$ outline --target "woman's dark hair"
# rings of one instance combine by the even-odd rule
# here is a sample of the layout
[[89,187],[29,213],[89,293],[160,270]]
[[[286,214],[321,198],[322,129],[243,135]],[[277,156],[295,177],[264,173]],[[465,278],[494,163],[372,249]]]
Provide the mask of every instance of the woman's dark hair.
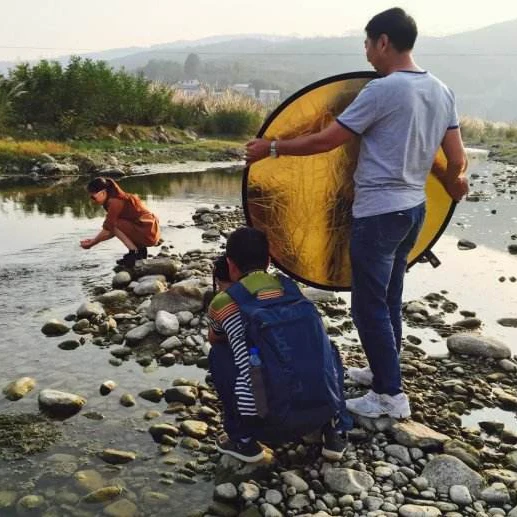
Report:
[[213,263],[213,275],[215,279],[226,282],[231,282],[228,265],[225,253],[215,259]]
[[397,51],[402,52],[411,50],[414,46],[418,33],[415,20],[402,9],[397,7],[384,11],[374,16],[368,23],[365,28],[367,37],[374,41],[378,40],[382,34],[386,35],[393,46]]
[[213,263],[212,279],[213,281],[213,292],[215,293],[217,288],[216,284],[216,280],[227,282],[231,282],[228,265],[225,253],[215,259]]
[[246,273],[255,270],[263,270],[267,269],[269,262],[269,247],[267,238],[265,233],[255,228],[247,227],[241,227],[230,234],[227,241],[226,250],[226,254],[237,266],[242,273]]
[[106,190],[108,197],[116,197],[123,198],[127,195],[120,186],[111,178],[98,177],[88,182],[87,188],[88,192],[95,194],[103,190]]

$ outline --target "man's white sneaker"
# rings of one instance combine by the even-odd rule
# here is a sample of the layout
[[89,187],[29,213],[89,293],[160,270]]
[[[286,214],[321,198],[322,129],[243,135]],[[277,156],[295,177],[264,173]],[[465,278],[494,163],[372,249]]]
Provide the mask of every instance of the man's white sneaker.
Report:
[[370,418],[378,418],[384,415],[394,418],[408,418],[411,414],[408,397],[403,393],[394,396],[390,396],[385,394],[378,394],[371,390],[365,396],[354,399],[350,399],[346,401],[347,409],[351,412],[358,415]]
[[346,400],[346,406],[349,411],[355,414],[371,418],[377,418],[383,414],[383,408],[381,402],[380,395],[370,389],[367,394],[361,397]]
[[385,394],[380,395],[382,404],[385,409],[387,415],[393,418],[409,418],[411,415],[409,400],[405,393],[402,393],[392,396]]
[[370,367],[358,368],[354,367],[350,367],[347,371],[349,379],[350,379],[356,383],[365,386],[371,386],[373,382],[373,374]]

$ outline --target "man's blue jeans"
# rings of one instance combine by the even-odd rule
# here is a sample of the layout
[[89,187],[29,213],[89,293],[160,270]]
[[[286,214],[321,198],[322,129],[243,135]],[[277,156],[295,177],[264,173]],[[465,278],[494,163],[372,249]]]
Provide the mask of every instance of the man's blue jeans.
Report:
[[407,258],[416,241],[425,217],[425,203],[413,208],[374,216],[353,219],[350,248],[352,272],[352,315],[371,369],[374,375],[373,390],[381,394],[395,395],[402,392],[401,374],[399,360],[402,332],[402,318],[401,311],[404,274],[407,268]]

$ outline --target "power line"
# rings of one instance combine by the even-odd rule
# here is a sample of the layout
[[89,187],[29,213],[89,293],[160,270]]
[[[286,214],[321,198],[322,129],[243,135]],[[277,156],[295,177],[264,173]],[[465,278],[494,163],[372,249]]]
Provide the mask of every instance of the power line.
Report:
[[[172,50],[165,48],[150,50],[142,49],[139,53],[165,53],[169,55],[182,55],[192,53],[199,55],[212,56],[265,56],[269,57],[273,56],[284,57],[292,56],[301,57],[364,57],[364,52],[251,52],[241,51],[237,52],[221,51],[197,51],[194,47],[181,50]],[[517,52],[505,53],[492,53],[472,52],[450,53],[442,52],[432,53],[424,53],[414,52],[419,57],[517,57]],[[0,49],[15,50],[34,50],[41,51],[45,50],[60,51],[84,51],[101,53],[106,51],[96,49],[80,48],[35,47],[17,46],[0,46]],[[137,54],[136,53],[126,55],[128,56]]]
[[83,48],[67,48],[45,47],[39,47],[17,46],[0,46],[0,49],[4,49],[25,50],[44,50],[67,51],[89,51],[96,52],[94,51],[103,52],[95,49]]

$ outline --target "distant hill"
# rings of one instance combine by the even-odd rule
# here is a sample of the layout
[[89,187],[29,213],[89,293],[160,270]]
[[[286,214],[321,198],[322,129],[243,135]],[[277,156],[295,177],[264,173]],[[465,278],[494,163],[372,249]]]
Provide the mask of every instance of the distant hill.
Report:
[[[187,46],[165,46],[160,49],[151,49],[111,60],[113,66],[123,66],[128,69],[143,68],[150,61],[170,61],[182,64],[190,52],[197,53],[205,65],[215,69],[231,70],[228,65],[238,63],[241,72],[238,80],[247,82],[253,79],[264,79],[282,88],[284,95],[288,95],[309,82],[341,72],[369,69],[363,50],[363,35],[338,38],[289,38],[278,41],[246,36],[212,42],[192,42]],[[455,92],[461,114],[493,120],[517,121],[517,19],[471,31],[443,37],[420,37],[414,52],[420,64],[445,81]]]
[[[262,35],[249,35],[217,36],[195,41],[177,41],[145,48],[116,49],[84,56],[109,61],[113,66],[142,71],[151,79],[174,81],[181,72],[183,63],[190,52],[198,54],[202,63],[202,79],[220,85],[236,82],[252,82],[263,86],[281,88],[284,97],[311,82],[333,74],[370,68],[364,57],[363,36],[323,38],[300,38]],[[517,19],[476,30],[443,37],[420,37],[414,50],[418,63],[445,81],[456,92],[460,114],[494,120],[517,121]]]

